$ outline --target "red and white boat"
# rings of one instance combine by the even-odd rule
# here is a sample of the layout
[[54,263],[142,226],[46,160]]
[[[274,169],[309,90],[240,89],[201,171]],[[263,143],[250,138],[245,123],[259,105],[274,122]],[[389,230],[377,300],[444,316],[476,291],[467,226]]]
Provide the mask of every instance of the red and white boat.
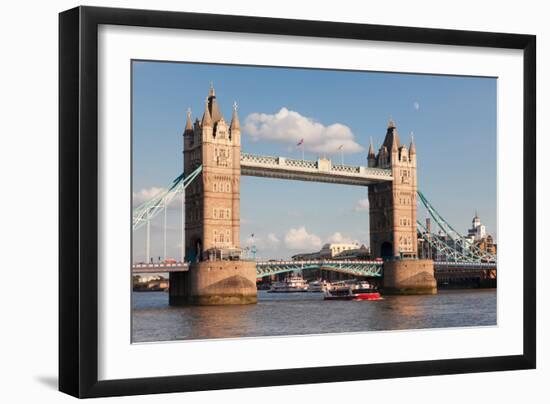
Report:
[[343,281],[343,282],[332,283],[330,288],[326,289],[325,293],[324,300],[382,300],[382,297],[378,290],[372,285],[367,282],[355,282],[351,283]]

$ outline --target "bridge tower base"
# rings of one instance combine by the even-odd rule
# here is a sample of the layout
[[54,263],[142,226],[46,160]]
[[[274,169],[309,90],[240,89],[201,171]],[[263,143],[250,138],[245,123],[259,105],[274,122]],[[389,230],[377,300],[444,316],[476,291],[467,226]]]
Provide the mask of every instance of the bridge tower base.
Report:
[[188,272],[170,273],[169,301],[170,305],[228,305],[255,304],[257,300],[256,277],[256,263],[247,261],[205,261],[191,264]]
[[420,259],[403,259],[399,260],[389,260],[384,263],[383,293],[388,294],[437,294],[437,283],[434,274],[434,264],[432,260]]

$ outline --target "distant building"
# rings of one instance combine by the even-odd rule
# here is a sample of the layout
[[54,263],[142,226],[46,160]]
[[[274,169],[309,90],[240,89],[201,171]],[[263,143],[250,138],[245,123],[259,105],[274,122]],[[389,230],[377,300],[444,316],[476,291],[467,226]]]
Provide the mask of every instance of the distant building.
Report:
[[472,220],[472,228],[468,230],[468,234],[467,238],[471,241],[471,243],[477,247],[481,250],[492,254],[496,254],[497,246],[492,236],[487,234],[485,225],[482,224],[477,212]]
[[491,235],[487,235],[487,236],[478,242],[477,241],[476,246],[482,250],[487,252],[491,254],[496,254],[497,252],[497,245],[494,241],[492,236]]
[[476,213],[472,221],[472,228],[468,230],[468,236],[466,236],[472,240],[472,241],[477,242],[485,238],[486,236],[486,230],[485,225],[481,224],[481,220],[476,211]]
[[305,260],[316,260],[320,259],[320,252],[314,252],[310,253],[300,253],[292,256],[291,259],[294,260],[304,261]]
[[308,253],[300,253],[292,256],[292,260],[306,260],[329,259],[368,259],[370,256],[370,249],[364,245],[359,245],[359,243],[327,243],[322,247],[320,251]]
[[370,249],[363,244],[357,248],[347,249],[333,256],[333,259],[358,260],[363,260],[372,258],[370,254]]
[[435,247],[431,242],[436,241],[447,246],[451,249],[458,250],[467,255],[468,255],[474,246],[491,254],[496,254],[497,246],[492,236],[487,233],[485,225],[482,224],[477,212],[472,220],[472,228],[468,230],[468,234],[464,237],[467,242],[463,247],[458,243],[440,230],[436,233],[432,232],[430,228],[430,222],[428,218],[426,221],[426,227],[429,231],[420,233],[418,239],[420,255],[423,258],[433,259],[437,261],[447,261],[446,255]]
[[169,286],[169,280],[159,275],[144,276],[140,275],[133,275],[133,291],[159,291],[166,290]]
[[360,248],[358,243],[327,243],[321,248],[320,253],[320,257],[323,259],[331,259],[347,250],[352,250]]

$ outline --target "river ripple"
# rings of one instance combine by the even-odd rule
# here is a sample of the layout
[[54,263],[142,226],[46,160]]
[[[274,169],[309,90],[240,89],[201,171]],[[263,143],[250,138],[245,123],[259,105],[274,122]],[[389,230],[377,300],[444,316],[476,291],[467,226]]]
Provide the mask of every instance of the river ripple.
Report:
[[356,332],[361,331],[391,330],[496,325],[496,289],[469,289],[465,290],[440,290],[437,295],[412,296],[385,296],[383,301],[323,301],[321,293],[306,293],[276,294],[259,291],[257,305],[231,306],[196,306],[172,307],[168,305],[168,294],[164,292],[133,292],[132,334],[133,342],[144,342],[178,340],[312,334]]

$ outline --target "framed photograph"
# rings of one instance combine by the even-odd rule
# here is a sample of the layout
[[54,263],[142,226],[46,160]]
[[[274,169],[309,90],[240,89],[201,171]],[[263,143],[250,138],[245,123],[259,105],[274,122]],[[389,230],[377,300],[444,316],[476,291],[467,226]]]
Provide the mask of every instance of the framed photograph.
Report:
[[60,13],[59,88],[60,161],[59,390],[79,398],[526,369],[536,368],[535,207],[536,37],[526,35],[143,10],[80,7]]

